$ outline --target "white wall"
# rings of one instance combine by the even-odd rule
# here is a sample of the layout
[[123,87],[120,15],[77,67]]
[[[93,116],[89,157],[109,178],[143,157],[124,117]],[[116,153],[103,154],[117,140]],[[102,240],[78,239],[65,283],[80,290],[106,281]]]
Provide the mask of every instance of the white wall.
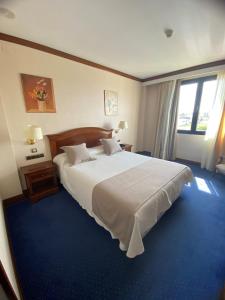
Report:
[[2,205],[2,201],[0,198],[0,259],[1,261],[8,278],[11,284],[18,299],[20,299],[19,294],[14,272],[10,255],[9,248],[6,231],[4,220],[3,209]]
[[10,140],[6,119],[1,100],[0,98],[0,161],[0,259],[8,277],[11,284],[19,300],[19,294],[14,273],[10,255],[5,225],[3,212],[2,201],[1,199],[11,197],[21,193],[21,188],[18,176],[16,163]]
[[2,103],[0,97],[0,194],[3,199],[11,197],[17,195],[21,193],[21,188],[18,176],[17,167],[15,158],[13,150],[7,125],[5,113],[4,112]]
[[176,157],[179,158],[193,161],[197,162],[201,162],[201,158],[204,144],[204,136],[202,135],[195,135],[181,134],[177,134],[176,153]]
[[[136,148],[137,140],[137,135],[139,104],[141,97],[141,85],[139,82],[132,80],[104,71],[49,54],[22,46],[7,42],[0,41],[0,80],[1,94],[13,150],[16,162],[18,167],[24,165],[38,162],[44,159],[38,159],[30,161],[25,161],[25,156],[29,154],[31,147],[25,144],[25,136],[24,132],[25,128],[28,124],[38,125],[42,127],[44,134],[50,134],[73,128],[86,126],[113,127],[117,127],[119,121],[124,120],[128,121],[129,129],[123,131],[120,135],[121,141],[133,144]],[[53,83],[57,113],[26,113],[20,77],[20,73],[24,73],[49,77],[53,79]],[[109,117],[104,115],[104,90],[110,90],[117,91],[119,95],[119,116]],[[48,143],[45,139],[37,144],[39,152],[45,152],[45,160],[50,158]],[[7,168],[3,168],[3,174],[7,173]],[[9,177],[6,181],[10,181]]]

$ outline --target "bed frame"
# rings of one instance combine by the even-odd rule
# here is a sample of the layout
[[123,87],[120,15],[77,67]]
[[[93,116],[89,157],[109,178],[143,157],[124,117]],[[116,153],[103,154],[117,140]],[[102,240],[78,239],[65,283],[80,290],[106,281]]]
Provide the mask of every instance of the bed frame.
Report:
[[86,143],[87,147],[93,147],[97,146],[101,144],[100,141],[101,138],[111,138],[113,129],[109,130],[101,128],[95,127],[82,127],[84,128],[79,128],[73,129],[59,133],[55,134],[47,135],[48,139],[49,139],[51,155],[52,155],[52,159],[58,154],[63,152],[64,151],[59,148],[63,146],[77,145],[82,143]]

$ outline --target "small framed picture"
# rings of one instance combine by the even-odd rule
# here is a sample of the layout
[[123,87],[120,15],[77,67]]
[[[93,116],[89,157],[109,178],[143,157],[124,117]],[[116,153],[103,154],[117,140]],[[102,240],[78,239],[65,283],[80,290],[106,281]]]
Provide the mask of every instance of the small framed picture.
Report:
[[118,93],[114,91],[105,90],[104,93],[104,103],[105,115],[108,116],[113,116],[118,115]]

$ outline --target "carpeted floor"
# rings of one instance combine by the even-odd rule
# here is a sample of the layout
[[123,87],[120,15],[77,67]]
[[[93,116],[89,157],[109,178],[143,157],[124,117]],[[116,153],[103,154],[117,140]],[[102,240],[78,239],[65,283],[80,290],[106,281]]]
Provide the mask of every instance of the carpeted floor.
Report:
[[225,177],[212,174],[197,167],[192,166],[196,181],[189,186],[185,186],[181,196],[144,239],[145,253],[132,260],[128,259],[119,249],[117,241],[111,239],[110,235],[82,210],[69,194],[63,188],[58,194],[48,197],[33,205],[26,201],[9,206],[6,212],[10,235],[12,240],[18,269],[26,300],[68,300],[72,299],[125,300],[139,299],[144,300],[211,300],[218,299],[219,292],[225,282]]

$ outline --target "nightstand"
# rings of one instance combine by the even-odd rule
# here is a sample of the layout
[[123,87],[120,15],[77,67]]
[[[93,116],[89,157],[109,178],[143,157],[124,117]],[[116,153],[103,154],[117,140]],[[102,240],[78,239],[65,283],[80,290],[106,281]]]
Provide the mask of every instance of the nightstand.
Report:
[[127,144],[120,144],[121,148],[126,151],[131,152],[131,149],[133,145]]
[[33,202],[35,202],[39,200],[44,197],[54,193],[58,191],[58,186],[56,172],[56,167],[51,160],[39,163],[30,165],[22,167],[20,168],[21,173],[25,178],[26,183],[27,187],[27,195],[29,199]]

